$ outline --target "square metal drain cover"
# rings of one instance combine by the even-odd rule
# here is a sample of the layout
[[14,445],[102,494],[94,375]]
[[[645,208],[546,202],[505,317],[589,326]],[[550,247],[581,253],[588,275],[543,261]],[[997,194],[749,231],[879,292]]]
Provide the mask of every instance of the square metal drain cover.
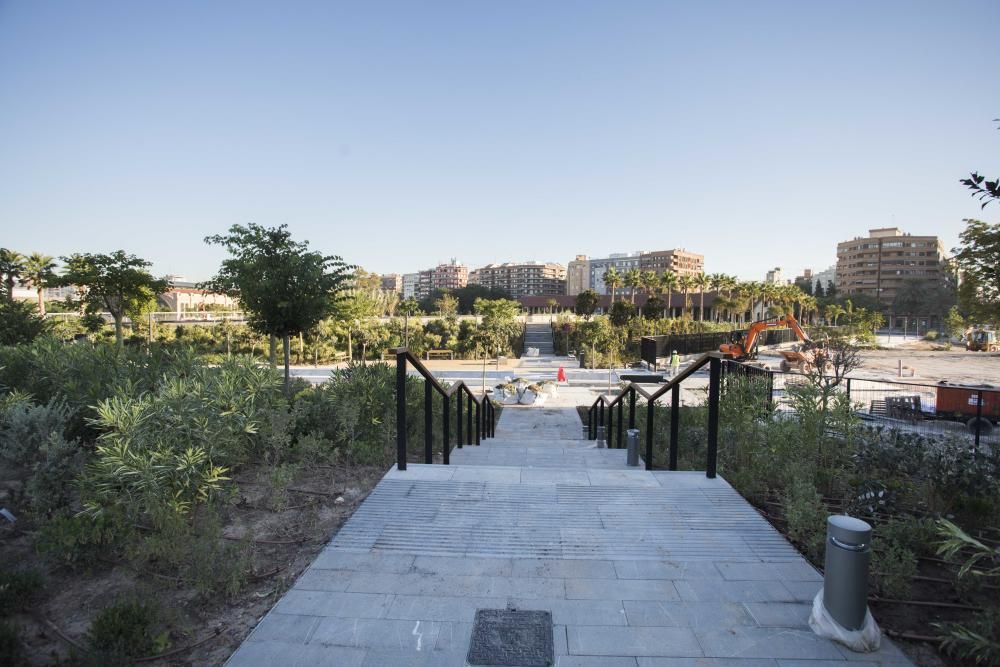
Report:
[[499,667],[548,667],[554,664],[553,631],[551,611],[526,611],[511,609],[479,609],[476,613],[467,661],[469,665]]

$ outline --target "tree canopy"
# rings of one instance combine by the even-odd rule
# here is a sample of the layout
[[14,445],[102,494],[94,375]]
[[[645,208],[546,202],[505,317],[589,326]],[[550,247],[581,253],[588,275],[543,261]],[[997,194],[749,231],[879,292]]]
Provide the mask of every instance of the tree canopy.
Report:
[[593,315],[596,310],[599,300],[598,294],[593,290],[585,290],[577,295],[574,309],[576,314],[584,317],[588,319]]
[[231,256],[223,261],[218,273],[202,286],[212,291],[229,295],[238,299],[247,314],[248,324],[257,331],[283,338],[286,388],[288,384],[289,337],[309,330],[333,311],[336,301],[352,277],[355,267],[345,264],[339,256],[326,256],[308,249],[308,242],[294,242],[286,225],[268,228],[250,222],[247,226],[233,225],[227,234],[206,237],[205,243],[225,247]]
[[963,309],[975,320],[1000,324],[1000,223],[990,224],[982,221],[966,219],[966,228],[960,235],[960,246],[953,250],[955,261],[961,269],[963,276],[962,287],[959,293],[960,303]]
[[79,289],[79,299],[89,313],[96,313],[106,309],[114,320],[116,341],[119,346],[123,343],[123,319],[126,314],[135,316],[155,300],[156,296],[165,291],[168,284],[163,280],[155,279],[148,270],[152,263],[133,255],[127,254],[122,249],[110,254],[75,254],[62,258],[66,270],[59,280],[59,284],[75,286]]

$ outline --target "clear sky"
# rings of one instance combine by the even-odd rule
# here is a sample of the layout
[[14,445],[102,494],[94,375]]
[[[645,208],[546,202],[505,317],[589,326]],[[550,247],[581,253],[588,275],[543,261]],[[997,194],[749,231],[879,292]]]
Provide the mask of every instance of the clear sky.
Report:
[[957,181],[973,170],[1000,176],[1000,90],[994,70],[1000,53],[1000,2],[811,2],[462,1],[458,2],[148,2],[0,0],[0,246],[55,255],[123,249],[154,261],[154,271],[203,279],[213,274],[223,253],[201,241],[235,223],[288,224],[297,238],[379,273],[415,271],[456,256],[471,267],[508,260],[569,261],[576,255],[682,247],[706,255],[706,270],[762,280],[768,267],[782,266],[788,276],[834,264],[836,243],[893,224],[915,234],[937,234],[952,248],[966,216],[996,221],[1000,208],[981,209]]

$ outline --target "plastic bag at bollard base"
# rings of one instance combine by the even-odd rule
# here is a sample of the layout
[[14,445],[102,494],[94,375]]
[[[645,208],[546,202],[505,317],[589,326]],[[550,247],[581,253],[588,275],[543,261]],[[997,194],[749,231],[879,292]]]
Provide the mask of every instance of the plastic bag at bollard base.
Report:
[[844,645],[853,651],[861,653],[877,651],[880,646],[881,632],[869,610],[866,610],[864,622],[860,630],[849,630],[840,625],[828,612],[823,602],[823,590],[821,589],[817,594],[813,601],[812,613],[809,619],[809,626],[816,635],[836,641]]

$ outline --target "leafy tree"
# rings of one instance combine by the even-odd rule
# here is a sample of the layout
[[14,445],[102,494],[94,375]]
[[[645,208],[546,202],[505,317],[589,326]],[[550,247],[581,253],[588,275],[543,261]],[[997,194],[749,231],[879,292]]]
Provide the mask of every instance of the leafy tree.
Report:
[[502,299],[477,299],[474,305],[475,313],[481,316],[481,320],[474,336],[474,346],[480,353],[485,355],[490,351],[494,351],[499,365],[499,355],[510,348],[511,342],[521,329],[520,325],[516,318],[520,310],[520,305],[517,301]]
[[461,314],[472,314],[474,311],[474,304],[477,299],[488,299],[492,300],[501,299],[512,299],[511,294],[504,290],[492,288],[477,284],[469,284],[467,286],[453,290],[452,293],[458,300],[458,312]]
[[575,310],[576,314],[584,317],[589,320],[596,310],[599,300],[598,294],[593,290],[585,290],[576,296]]
[[440,298],[435,301],[435,309],[436,313],[444,317],[453,317],[457,316],[459,303],[457,298],[447,291]]
[[309,331],[333,311],[340,295],[350,281],[355,267],[345,264],[339,256],[327,256],[308,250],[308,242],[294,242],[285,224],[271,229],[250,222],[247,226],[233,225],[227,234],[206,237],[205,243],[226,247],[232,257],[223,261],[218,273],[204,287],[237,298],[248,315],[248,324],[257,331],[279,337],[283,342],[285,385],[286,394],[290,387],[289,356],[289,336]]
[[36,289],[39,313],[44,316],[46,311],[44,297],[44,289],[55,282],[56,278],[54,271],[56,265],[53,257],[34,252],[24,260],[23,273],[24,279]]
[[[981,175],[976,172],[972,172],[969,179],[961,179],[960,182],[972,191],[972,196],[982,202],[981,208],[985,208],[990,203],[994,201],[1000,200],[1000,177],[989,182]],[[994,122],[1000,122],[1000,118],[994,120]]]
[[5,296],[9,303],[13,303],[14,299],[13,294],[14,285],[21,278],[24,268],[24,257],[18,252],[5,248],[0,248],[0,278],[2,281]]
[[589,321],[582,323],[577,329],[577,340],[582,347],[590,349],[590,368],[596,367],[596,353],[610,355],[617,351],[619,341],[608,317],[597,317]]
[[8,301],[0,300],[0,345],[17,345],[30,342],[47,331],[48,327],[46,322],[31,304],[21,301]]
[[916,279],[904,281],[900,286],[893,301],[893,311],[897,314],[908,316],[927,316],[934,317],[941,321],[945,318],[949,309],[956,303],[956,296],[953,284],[946,282],[936,282],[932,284],[925,280]]
[[[647,300],[642,307],[641,311],[644,317],[648,319],[659,319],[663,314],[666,308],[666,304],[661,297],[655,295],[647,299]],[[720,301],[717,297],[716,304]]]
[[955,260],[963,273],[963,288],[960,292],[961,307],[975,319],[984,322],[1000,323],[1000,223],[992,224],[977,220],[966,219],[966,228],[960,235],[960,246],[953,250]]
[[116,342],[119,347],[123,344],[123,320],[126,315],[137,314],[168,287],[165,281],[156,279],[148,272],[150,262],[118,250],[111,254],[76,254],[62,258],[66,271],[59,280],[59,284],[76,286],[80,292],[80,300],[89,313],[95,314],[106,309],[114,320]]
[[629,321],[635,317],[637,313],[636,307],[631,303],[623,301],[617,301],[612,304],[609,315],[612,324],[619,327],[623,327],[627,325]]

